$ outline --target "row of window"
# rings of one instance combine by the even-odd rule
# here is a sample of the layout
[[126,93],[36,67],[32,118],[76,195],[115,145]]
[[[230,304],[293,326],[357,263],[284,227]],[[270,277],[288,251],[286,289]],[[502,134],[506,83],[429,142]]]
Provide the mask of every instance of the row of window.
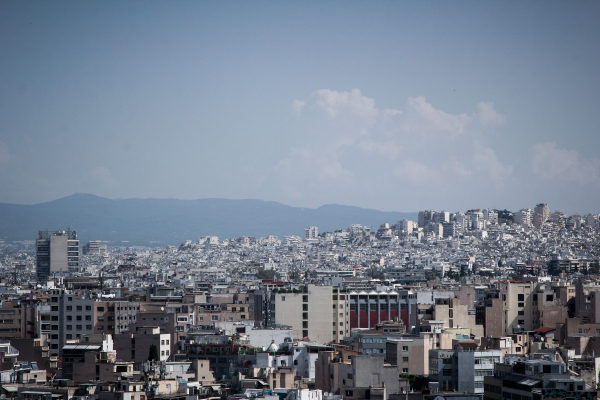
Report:
[[[86,330],[91,330],[93,329],[93,325],[86,325]],[[66,330],[72,330],[73,325],[66,325]],[[82,330],[82,325],[76,325],[76,330]],[[52,330],[58,330],[53,328]],[[53,326],[54,328],[54,325]]]

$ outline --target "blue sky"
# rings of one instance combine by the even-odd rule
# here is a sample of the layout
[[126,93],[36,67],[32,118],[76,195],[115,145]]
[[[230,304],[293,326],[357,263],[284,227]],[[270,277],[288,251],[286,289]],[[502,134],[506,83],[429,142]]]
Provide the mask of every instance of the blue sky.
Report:
[[452,211],[491,207],[518,210],[543,202],[566,213],[600,213],[600,101],[600,45],[600,2],[335,2],[151,2],[123,1],[53,2],[0,2],[0,202],[33,204],[83,192],[113,198],[254,198],[307,207],[336,203],[393,211],[417,211],[425,208]]

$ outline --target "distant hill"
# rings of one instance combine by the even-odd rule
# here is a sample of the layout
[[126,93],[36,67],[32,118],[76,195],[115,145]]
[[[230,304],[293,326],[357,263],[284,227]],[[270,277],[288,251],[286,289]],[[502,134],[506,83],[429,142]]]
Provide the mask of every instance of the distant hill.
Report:
[[136,245],[155,246],[178,245],[186,240],[197,241],[201,236],[214,235],[222,238],[251,237],[265,237],[270,234],[275,235],[282,239],[286,235],[303,236],[303,229],[313,225],[319,227],[319,232],[333,231],[339,229],[345,229],[351,224],[359,223],[376,229],[384,222],[394,223],[404,218],[416,220],[417,213],[386,212],[349,206],[335,205],[325,205],[316,209],[292,207],[280,203],[257,200],[203,199],[195,200],[157,199],[135,199],[113,200],[88,194],[75,194],[55,201],[33,205],[23,205],[0,203],[0,238],[7,241],[36,240],[38,230],[65,230],[69,227],[77,232],[82,245],[91,240],[107,241],[111,245]]

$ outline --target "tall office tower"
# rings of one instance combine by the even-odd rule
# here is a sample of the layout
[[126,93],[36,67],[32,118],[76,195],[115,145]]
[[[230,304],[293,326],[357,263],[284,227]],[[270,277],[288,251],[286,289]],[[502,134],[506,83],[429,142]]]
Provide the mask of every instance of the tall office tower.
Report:
[[51,274],[55,272],[68,272],[70,268],[75,268],[79,267],[79,242],[76,231],[39,231],[39,236],[36,242],[36,256],[37,276],[39,281],[46,281]]
[[314,239],[318,239],[318,227],[314,226],[309,227],[311,228],[306,228],[304,231],[304,239],[307,240]]

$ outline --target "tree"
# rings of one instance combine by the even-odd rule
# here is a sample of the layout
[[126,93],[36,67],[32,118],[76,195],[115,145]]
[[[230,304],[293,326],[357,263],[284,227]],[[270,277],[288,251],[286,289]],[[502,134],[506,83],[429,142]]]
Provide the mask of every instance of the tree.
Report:
[[263,280],[267,279],[271,280],[275,280],[277,276],[275,270],[266,270],[263,268],[259,268],[258,272],[254,275],[259,279]]
[[417,377],[413,374],[408,374],[402,373],[398,375],[400,376],[398,377],[408,379],[410,387],[413,390],[416,378]]
[[597,275],[600,271],[600,266],[598,261],[595,261],[591,263],[588,269],[588,273],[592,275]]
[[148,361],[158,361],[159,359],[158,349],[156,345],[152,344],[149,351]]

